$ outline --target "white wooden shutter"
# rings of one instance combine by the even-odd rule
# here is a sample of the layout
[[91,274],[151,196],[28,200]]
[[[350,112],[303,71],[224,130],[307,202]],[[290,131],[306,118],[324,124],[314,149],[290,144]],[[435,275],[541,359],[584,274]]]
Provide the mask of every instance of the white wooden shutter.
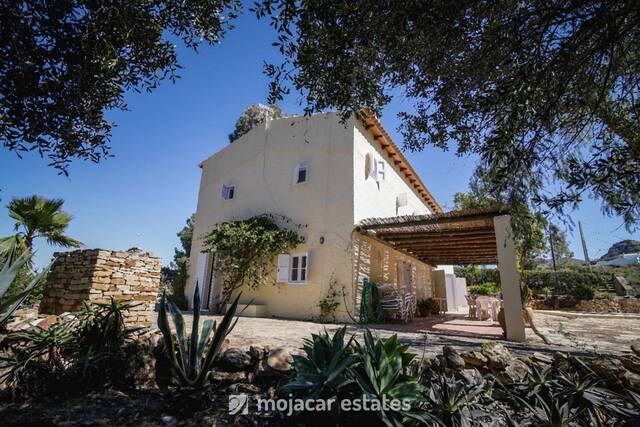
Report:
[[310,252],[305,252],[306,260],[306,273],[305,282],[309,280],[310,266]]
[[376,181],[381,181],[385,179],[385,162],[382,160],[376,160],[375,163],[375,172],[374,176]]
[[277,261],[277,283],[287,283],[289,280],[289,276],[290,254],[279,254]]
[[366,153],[364,162],[365,164],[365,180],[369,178],[370,177],[375,179],[375,168],[373,156],[371,153]]

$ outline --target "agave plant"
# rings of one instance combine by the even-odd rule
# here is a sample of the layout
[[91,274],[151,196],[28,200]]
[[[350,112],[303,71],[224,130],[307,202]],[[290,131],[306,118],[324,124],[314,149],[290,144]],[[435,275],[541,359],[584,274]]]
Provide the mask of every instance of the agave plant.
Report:
[[76,341],[71,329],[71,325],[67,323],[58,323],[47,329],[35,328],[13,334],[12,339],[21,344],[14,346],[0,358],[0,381],[10,386],[20,388],[46,390],[63,375],[69,364],[66,355],[71,349]]
[[10,288],[21,268],[31,260],[31,254],[25,250],[20,256],[16,256],[18,252],[17,247],[15,246],[7,250],[5,259],[0,274],[0,325],[4,324],[14,312],[37,286],[41,284],[49,269],[49,266],[34,277],[26,286],[26,287],[16,294],[5,298],[3,298]]
[[487,385],[483,380],[471,384],[467,381],[456,380],[456,378],[443,373],[434,375],[430,378],[428,390],[425,394],[426,404],[426,416],[435,426],[461,426],[489,424],[491,416],[484,408],[488,402],[481,402],[481,398],[487,395]]
[[[204,321],[202,329],[200,331],[200,311],[201,303],[198,283],[196,283],[193,300],[193,321],[191,334],[189,338],[186,337],[184,320],[181,312],[174,302],[170,300],[163,294],[160,304],[158,318],[158,326],[163,335],[166,349],[176,375],[179,387],[186,389],[201,389],[206,385],[212,365],[219,353],[225,338],[235,326],[237,319],[233,321],[240,296],[239,294],[230,306],[219,325],[210,319]],[[178,351],[175,351],[176,341],[170,327],[167,311],[169,311],[175,327]]]
[[78,337],[78,341],[79,347],[89,349],[96,352],[104,352],[110,355],[114,356],[124,343],[126,338],[132,333],[142,328],[127,328],[124,319],[124,313],[138,304],[125,303],[117,301],[111,297],[108,302],[102,303],[85,304],[84,310],[78,316],[78,325],[76,333]]
[[352,381],[346,376],[347,369],[357,361],[357,357],[353,353],[351,345],[353,337],[345,344],[344,339],[347,327],[342,327],[331,338],[326,330],[319,334],[313,334],[311,339],[304,339],[303,349],[305,356],[293,355],[296,375],[293,380],[281,387],[281,391],[301,393],[310,398],[316,399],[320,397],[328,399],[337,397],[340,390]]
[[[417,422],[424,424],[426,420],[424,414],[418,411],[416,407],[422,400],[423,385],[419,384],[418,377],[409,375],[409,367],[416,354],[408,352],[409,346],[399,344],[396,334],[385,340],[375,339],[369,330],[365,330],[364,336],[365,346],[356,344],[359,361],[350,371],[363,394],[370,398],[381,402],[385,400],[390,401],[394,400],[403,402],[402,410],[385,410],[382,407],[378,414],[381,420],[388,426],[400,426]],[[406,407],[407,402],[411,407]]]

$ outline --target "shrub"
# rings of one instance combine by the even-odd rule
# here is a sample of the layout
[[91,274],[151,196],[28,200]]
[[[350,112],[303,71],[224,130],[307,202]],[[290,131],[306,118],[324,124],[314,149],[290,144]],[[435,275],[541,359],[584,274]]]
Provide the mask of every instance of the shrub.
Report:
[[431,298],[427,298],[425,299],[421,299],[417,301],[417,305],[418,311],[421,317],[425,317],[431,315],[438,315],[440,311],[440,308],[438,303],[435,299]]
[[612,301],[614,298],[613,294],[609,292],[606,292],[596,291],[594,295],[594,299]]
[[534,290],[531,291],[533,296],[537,298],[546,298],[550,297],[553,293],[553,289],[550,287],[543,287],[542,289],[538,289]]
[[[582,267],[574,267],[568,270],[563,270],[555,272],[551,270],[526,270],[521,273],[522,279],[535,295],[546,294],[545,288],[556,294],[572,294],[579,285],[586,286],[595,289],[607,287],[613,283],[613,275],[610,269],[593,268],[589,269]],[[467,280],[467,285],[471,288],[477,285],[481,286],[485,283],[490,282],[500,285],[499,271],[497,269],[483,270],[476,268],[455,268],[456,276],[463,277]]]
[[480,285],[487,282],[492,282],[498,284],[500,283],[500,278],[498,269],[482,269],[475,267],[468,268],[460,267],[455,267],[454,270],[456,276],[465,278],[467,282],[467,286]]
[[574,294],[578,300],[591,300],[593,299],[595,294],[595,290],[590,286],[580,283],[575,287],[574,292]]
[[0,379],[13,389],[16,395],[35,396],[56,393],[74,394],[118,384],[123,373],[121,369],[122,363],[120,351],[127,337],[133,330],[125,327],[122,313],[130,307],[111,299],[109,303],[86,306],[76,319],[57,323],[46,329],[36,328],[11,335],[12,344],[7,355],[2,360],[2,366],[5,370]]
[[481,295],[498,295],[501,291],[500,286],[493,282],[486,282],[481,284],[468,286],[467,289],[470,294]]

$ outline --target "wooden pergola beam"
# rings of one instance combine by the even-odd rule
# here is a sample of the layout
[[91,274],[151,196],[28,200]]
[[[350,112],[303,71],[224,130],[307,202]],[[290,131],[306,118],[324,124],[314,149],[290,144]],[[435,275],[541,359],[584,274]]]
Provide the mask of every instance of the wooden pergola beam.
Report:
[[484,227],[473,227],[462,229],[428,230],[404,231],[384,231],[375,233],[376,237],[389,241],[395,241],[415,239],[424,237],[425,238],[433,237],[450,238],[465,236],[490,236],[494,235],[493,228]]
[[426,260],[428,259],[421,260],[424,262],[431,265],[486,265],[497,264],[497,260],[492,258],[493,259],[477,259],[465,258],[464,260],[454,259],[438,259]]
[[457,249],[474,248],[496,248],[496,240],[474,241],[468,241],[460,240],[462,241],[442,242],[413,242],[412,244],[406,243],[399,245],[392,245],[393,247],[398,248],[449,248],[457,250]]
[[447,252],[449,253],[438,251],[407,251],[413,254],[418,257],[425,257],[429,259],[447,258],[452,259],[479,258],[486,258],[497,259],[497,253],[474,251],[462,252]]
[[446,218],[447,217],[432,218],[428,218],[420,220],[403,221],[403,222],[384,221],[376,224],[366,224],[361,226],[362,229],[367,230],[376,230],[388,228],[401,228],[432,225],[433,226],[441,226],[447,224],[462,224],[472,222],[480,222],[488,228],[493,229],[493,221],[494,213],[489,213],[487,214],[483,214]]
[[493,255],[497,253],[496,245],[487,245],[485,246],[469,246],[465,247],[463,246],[453,247],[439,246],[435,247],[431,246],[413,247],[403,249],[413,253],[429,253],[438,254],[440,253],[449,255],[450,254],[476,254],[474,253],[483,254],[491,254]]
[[497,259],[497,254],[493,254],[489,252],[477,252],[455,253],[430,252],[412,251],[407,251],[417,257],[423,257],[431,260],[447,258],[448,259],[462,260],[467,259]]
[[443,233],[437,232],[401,233],[385,234],[387,233],[376,233],[376,237],[383,238],[388,241],[400,242],[409,241],[437,240],[446,241],[465,239],[474,239],[491,238],[495,239],[494,233],[483,229],[482,230],[458,232],[457,233],[447,232]]
[[491,244],[495,245],[496,241],[494,237],[473,237],[471,238],[457,238],[443,239],[439,238],[435,239],[426,239],[404,240],[399,241],[391,240],[387,241],[395,247],[413,247],[423,245],[436,245],[443,244],[449,246],[467,245],[484,244]]

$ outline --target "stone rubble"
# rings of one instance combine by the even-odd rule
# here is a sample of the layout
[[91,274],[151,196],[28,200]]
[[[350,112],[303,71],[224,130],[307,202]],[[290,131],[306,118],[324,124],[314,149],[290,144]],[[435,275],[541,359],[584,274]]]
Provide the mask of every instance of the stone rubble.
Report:
[[[443,354],[431,359],[420,360],[419,372],[427,372],[444,368],[457,372],[472,382],[478,371],[480,374],[490,372],[500,381],[505,384],[523,382],[534,367],[541,370],[553,363],[556,368],[567,371],[570,360],[573,356],[558,352],[554,352],[552,356],[538,352],[526,356],[514,357],[501,343],[489,342],[482,345],[481,351],[471,351],[459,353],[451,346],[443,346]],[[582,363],[608,383],[622,385],[640,393],[640,356],[632,354],[599,356],[582,358]]]
[[238,348],[229,348],[220,355],[217,363],[224,371],[231,372],[237,372],[245,370],[252,366],[252,356],[248,353]]

